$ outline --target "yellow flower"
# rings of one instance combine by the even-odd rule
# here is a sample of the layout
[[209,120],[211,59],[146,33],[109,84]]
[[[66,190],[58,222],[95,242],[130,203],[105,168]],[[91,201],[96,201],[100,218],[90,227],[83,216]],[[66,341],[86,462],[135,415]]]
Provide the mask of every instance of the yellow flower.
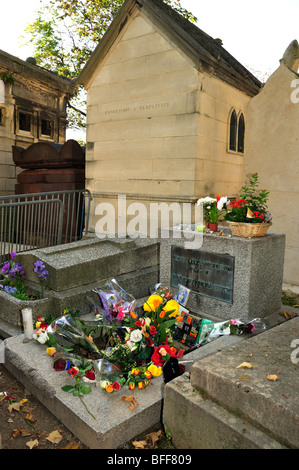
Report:
[[174,310],[169,316],[170,317],[175,317],[179,312],[179,305],[177,301],[173,299],[167,302],[164,308],[164,311],[167,312]]
[[146,369],[153,375],[151,376],[157,377],[161,375],[162,371],[161,367],[159,367],[153,364],[152,364]]
[[47,355],[52,356],[53,356],[53,355],[56,351],[55,347],[50,347],[46,349]]
[[41,325],[41,322],[39,321],[37,321],[35,327],[36,325],[36,329],[39,329]]
[[155,311],[163,301],[162,297],[156,294],[152,294],[144,304],[143,307],[144,310],[148,312]]

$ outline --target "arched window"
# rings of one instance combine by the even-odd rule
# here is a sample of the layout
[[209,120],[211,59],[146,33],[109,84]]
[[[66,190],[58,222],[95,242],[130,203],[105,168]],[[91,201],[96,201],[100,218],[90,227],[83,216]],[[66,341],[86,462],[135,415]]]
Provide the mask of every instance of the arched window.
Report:
[[244,146],[245,126],[245,122],[243,113],[240,113],[239,118],[234,108],[230,115],[229,128],[229,150],[235,152],[244,153]]
[[237,135],[237,115],[234,109],[233,112],[231,114],[230,120],[230,124],[229,149],[235,151],[236,151],[237,145],[236,147]]
[[239,117],[238,124],[238,152],[243,153],[244,153],[244,141],[245,127],[245,123],[243,113],[241,113]]

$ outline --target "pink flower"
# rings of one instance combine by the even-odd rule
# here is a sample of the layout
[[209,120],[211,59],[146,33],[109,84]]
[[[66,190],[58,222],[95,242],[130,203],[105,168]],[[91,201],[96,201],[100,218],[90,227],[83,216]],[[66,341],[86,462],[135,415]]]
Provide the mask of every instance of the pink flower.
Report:
[[237,320],[236,319],[232,319],[231,322],[232,325],[237,325]]

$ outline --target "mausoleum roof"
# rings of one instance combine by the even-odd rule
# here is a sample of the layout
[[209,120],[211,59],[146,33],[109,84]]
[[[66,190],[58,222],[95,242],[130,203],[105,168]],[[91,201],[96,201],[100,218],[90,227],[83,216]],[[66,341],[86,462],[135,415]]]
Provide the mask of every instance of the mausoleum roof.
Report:
[[18,74],[25,75],[29,76],[32,80],[37,80],[44,83],[51,87],[58,89],[60,89],[64,92],[74,94],[76,87],[75,81],[59,75],[56,73],[34,64],[32,57],[25,61],[2,50],[0,50],[0,67],[9,70],[9,72],[15,75]]
[[252,96],[258,93],[262,83],[247,69],[227,51],[222,46],[221,41],[217,38],[214,39],[195,25],[178,13],[172,8],[161,0],[126,0],[96,48],[90,57],[78,78],[77,82],[84,85],[88,84],[100,63],[110,49],[113,43],[130,17],[137,8],[146,15],[176,43],[179,48],[192,58],[196,67],[216,76]]

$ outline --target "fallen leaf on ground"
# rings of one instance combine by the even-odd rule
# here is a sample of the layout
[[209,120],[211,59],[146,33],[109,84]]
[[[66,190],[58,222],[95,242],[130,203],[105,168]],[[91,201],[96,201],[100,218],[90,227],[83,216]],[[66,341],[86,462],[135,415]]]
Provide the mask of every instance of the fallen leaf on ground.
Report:
[[242,368],[252,368],[252,364],[248,362],[244,362],[242,363],[236,367],[237,369]]
[[151,440],[153,445],[154,446],[157,441],[162,437],[162,432],[163,431],[159,430],[155,432],[152,432],[146,435],[146,437],[150,437]]
[[136,406],[137,405],[139,405],[136,398],[132,395],[128,396],[124,396],[117,402],[112,405],[114,405],[123,401],[131,402],[131,406],[130,404],[129,408],[131,412]]
[[132,441],[132,445],[133,444],[135,448],[144,449],[147,445],[147,441],[145,440],[141,441]]
[[278,378],[279,377],[275,374],[271,375],[272,374],[268,374],[267,377],[268,380],[272,381],[276,381]]
[[25,419],[31,422],[34,422],[35,420],[32,415],[31,413],[27,413],[25,416]]
[[285,317],[285,318],[289,319],[293,317],[291,315],[288,311],[284,310],[283,313]]
[[78,443],[73,443],[73,441],[72,441],[64,447],[60,448],[63,449],[78,449],[80,445],[79,441]]
[[62,437],[58,430],[54,430],[56,431],[51,432],[46,439],[50,441],[51,443],[56,444],[60,442],[62,438]]
[[26,446],[30,448],[31,449],[38,446],[39,444],[38,440],[36,438],[35,440],[29,441],[26,443]]
[[244,374],[244,375],[239,376],[240,380],[244,381],[248,381],[249,379],[249,377],[248,376]]

